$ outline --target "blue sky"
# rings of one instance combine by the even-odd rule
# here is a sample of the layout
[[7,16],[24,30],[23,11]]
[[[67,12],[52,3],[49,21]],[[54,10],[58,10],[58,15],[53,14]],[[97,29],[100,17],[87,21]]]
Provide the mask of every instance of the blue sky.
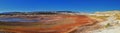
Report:
[[70,11],[74,11],[79,12],[77,11],[82,12],[93,12],[100,11],[113,10],[120,10],[120,0],[0,0],[0,12],[7,12],[16,11],[20,11],[24,12],[27,11],[25,12],[30,11],[64,11],[65,10]]

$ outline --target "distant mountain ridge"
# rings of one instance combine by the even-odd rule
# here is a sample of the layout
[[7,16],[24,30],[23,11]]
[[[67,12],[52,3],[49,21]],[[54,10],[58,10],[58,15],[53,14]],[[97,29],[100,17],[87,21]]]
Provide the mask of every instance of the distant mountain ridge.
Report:
[[76,13],[72,11],[59,11],[49,12],[51,11],[46,12],[42,11],[43,12],[8,12],[0,13],[0,15],[26,15],[39,14],[53,14],[66,13]]

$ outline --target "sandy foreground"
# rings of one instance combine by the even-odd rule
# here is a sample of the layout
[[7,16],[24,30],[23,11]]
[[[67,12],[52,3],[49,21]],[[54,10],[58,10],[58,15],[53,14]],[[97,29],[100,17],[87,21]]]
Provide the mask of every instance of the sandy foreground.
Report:
[[113,17],[108,17],[107,20],[100,23],[98,23],[101,27],[100,28],[95,30],[89,31],[86,33],[120,33],[120,20],[116,20],[116,18],[112,16]]
[[113,26],[115,27],[110,27],[103,30],[95,30],[92,32],[90,33],[120,33],[120,26]]

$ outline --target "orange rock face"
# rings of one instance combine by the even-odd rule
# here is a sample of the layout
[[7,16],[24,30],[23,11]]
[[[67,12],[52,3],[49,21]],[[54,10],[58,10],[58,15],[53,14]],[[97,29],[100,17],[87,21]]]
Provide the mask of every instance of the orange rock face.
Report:
[[[46,17],[46,16],[35,18],[31,18],[33,19],[37,19],[42,21],[37,22],[38,24],[38,25],[26,27],[17,27],[10,29],[9,29],[5,31],[10,31],[20,33],[68,33],[72,31],[76,30],[76,28],[82,26],[91,24],[96,22],[96,20],[94,20],[84,15],[59,15],[61,16],[58,15],[56,16],[48,16]],[[44,19],[45,18],[49,19],[47,20],[41,20]],[[41,18],[42,18],[43,19],[41,19]]]

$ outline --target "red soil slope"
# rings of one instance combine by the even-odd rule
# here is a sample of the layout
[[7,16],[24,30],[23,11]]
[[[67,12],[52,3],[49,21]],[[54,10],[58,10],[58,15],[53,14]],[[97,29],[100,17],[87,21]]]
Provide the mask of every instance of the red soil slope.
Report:
[[[53,16],[48,18],[53,18],[53,19],[51,19],[52,22],[49,22],[49,21],[45,21],[45,23],[47,23],[51,25],[51,27],[44,27],[49,25],[45,25],[45,26],[40,26],[40,27],[32,27],[33,26],[25,28],[25,27],[17,27],[12,29],[9,29],[5,31],[17,32],[17,33],[68,33],[75,30],[77,27],[84,26],[84,25],[88,25],[91,24],[97,21],[96,20],[94,20],[84,15],[62,15],[62,16],[55,16],[55,17]],[[55,22],[58,21],[57,24],[52,24],[52,22]],[[64,20],[64,19],[68,19],[68,20]],[[62,23],[62,24],[59,24]],[[39,18],[38,19],[39,19]],[[60,22],[59,22],[60,21]],[[43,22],[44,23],[44,22]],[[51,23],[51,24],[50,23]]]

